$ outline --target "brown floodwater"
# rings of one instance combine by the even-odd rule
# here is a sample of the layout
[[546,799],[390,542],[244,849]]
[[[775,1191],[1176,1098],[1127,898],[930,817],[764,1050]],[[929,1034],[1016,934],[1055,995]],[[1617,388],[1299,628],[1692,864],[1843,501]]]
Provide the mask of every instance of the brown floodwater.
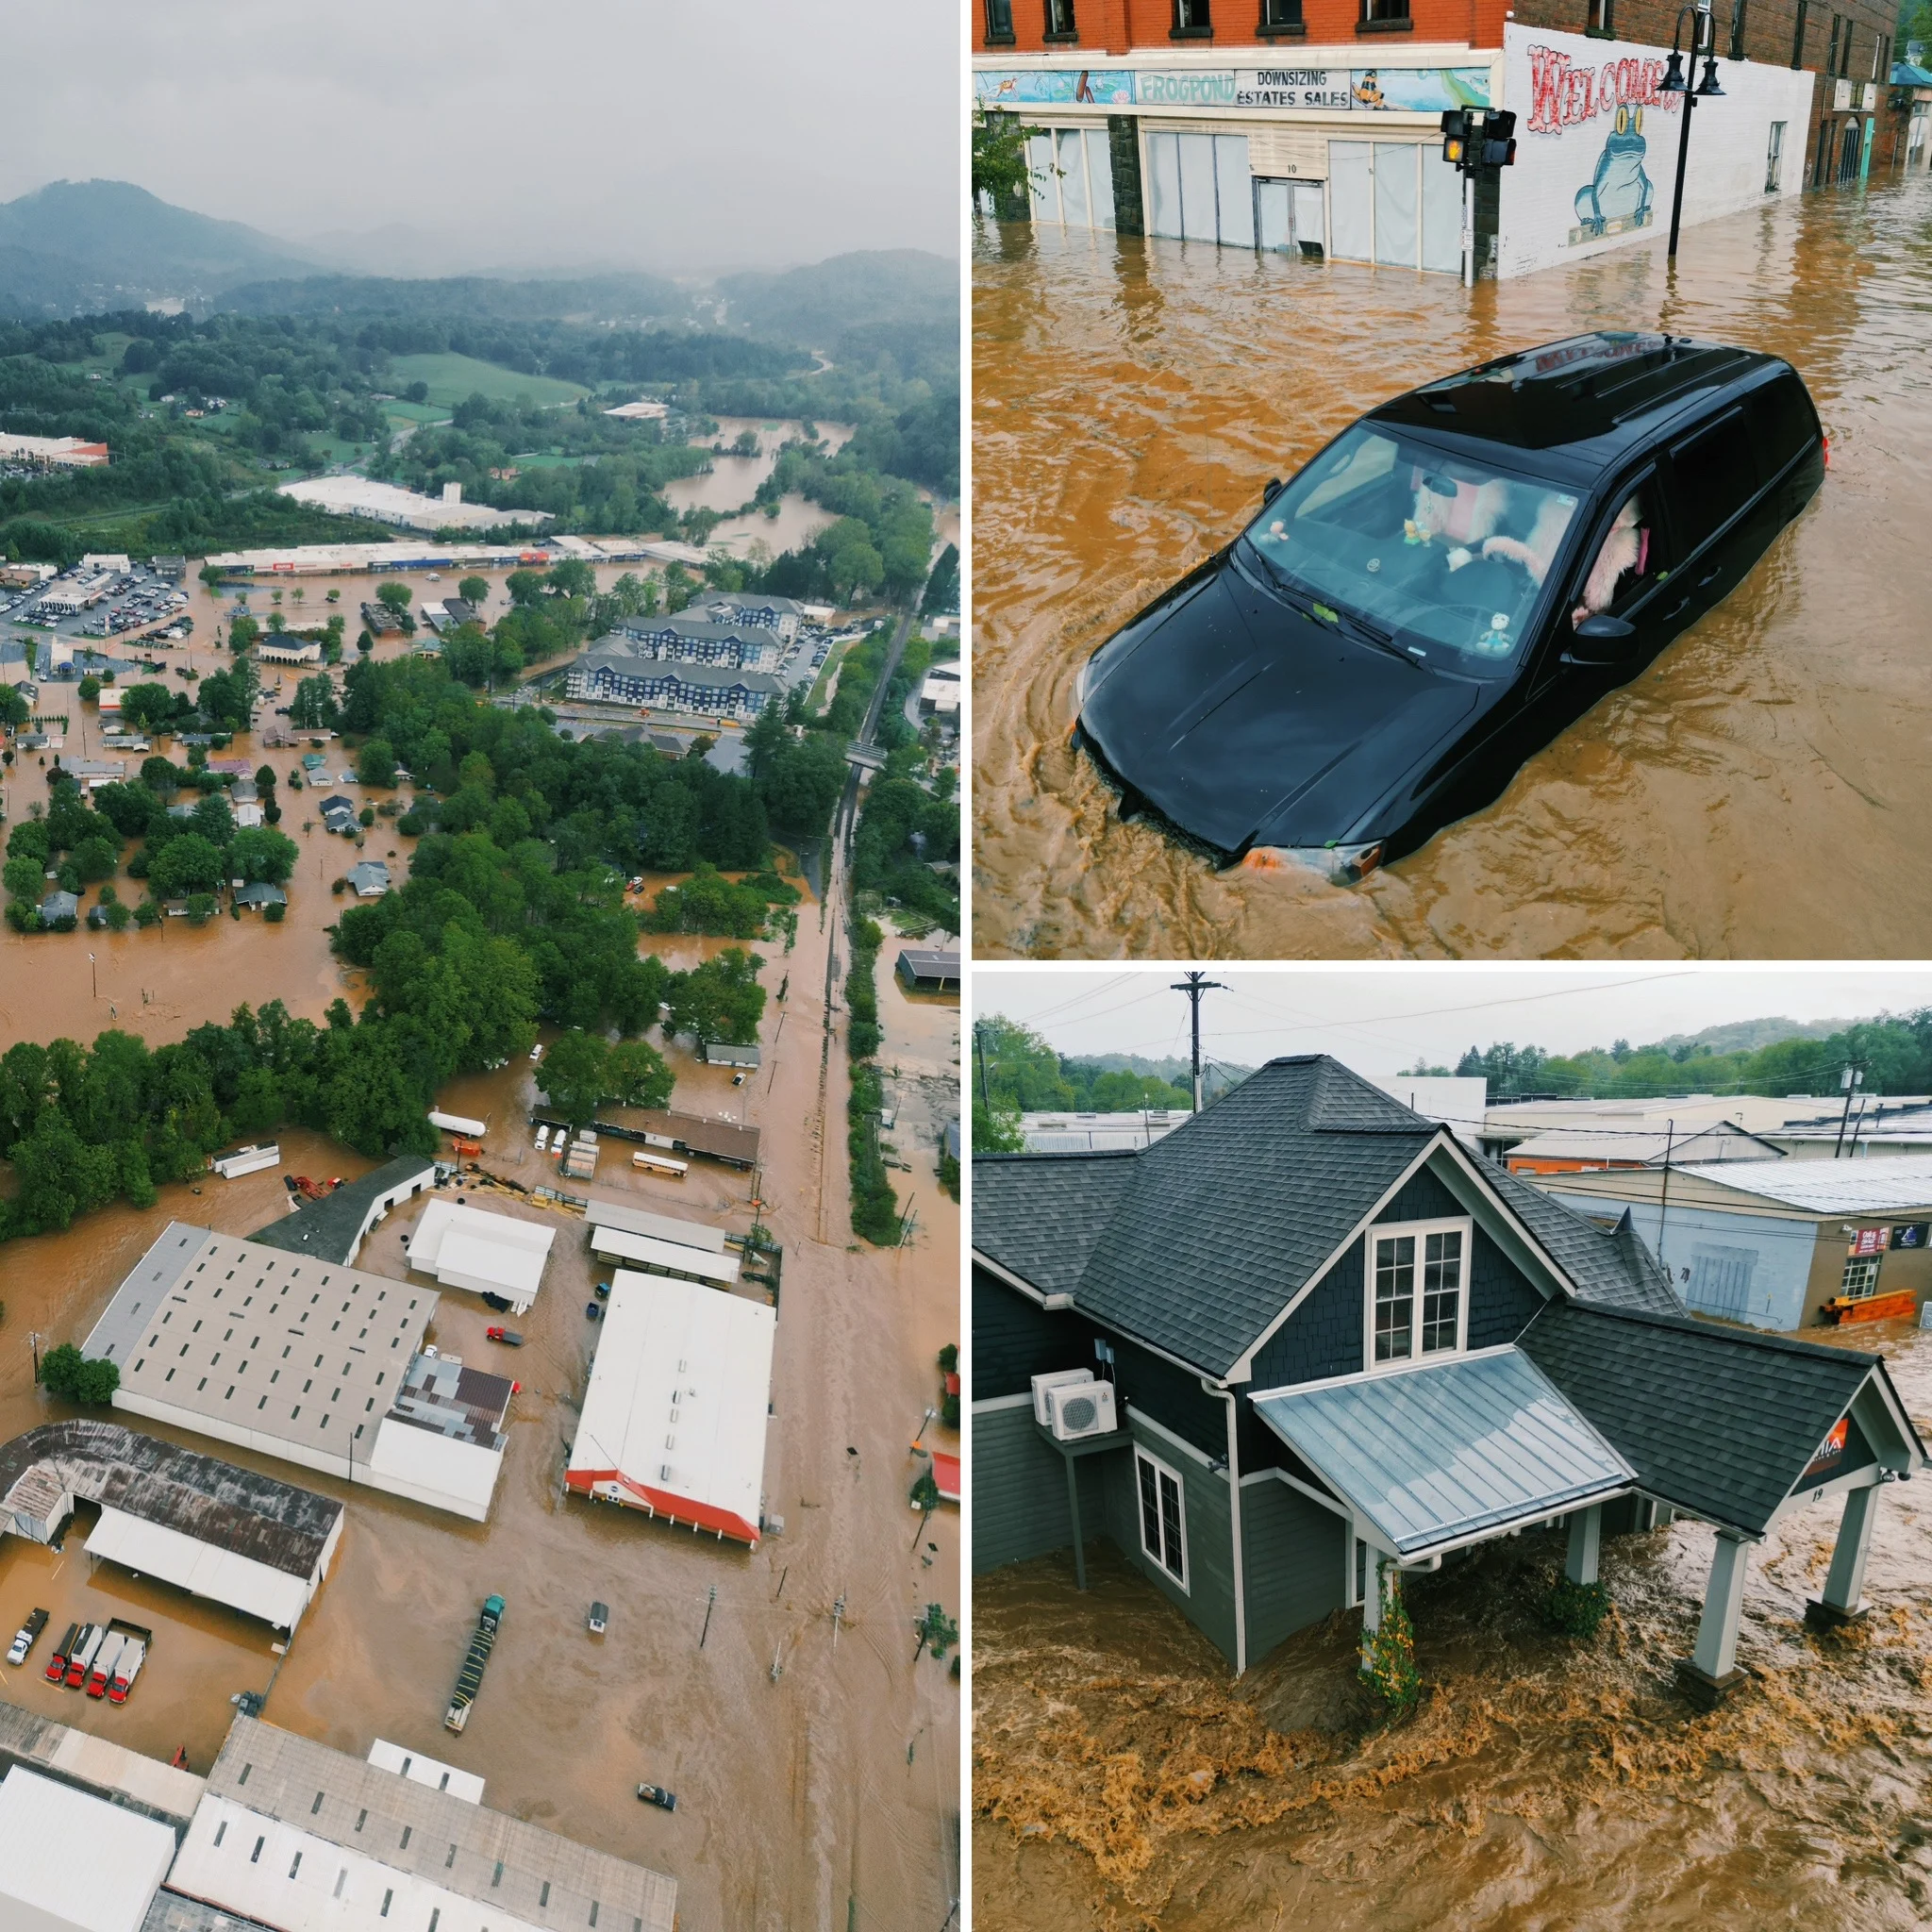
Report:
[[[1562,1538],[1552,1532],[1492,1543],[1462,1567],[1404,1581],[1427,1698],[1409,1724],[1382,1731],[1353,1676],[1358,1618],[1343,1613],[1290,1640],[1235,1686],[1218,1654],[1107,1545],[1090,1554],[1088,1595],[1073,1591],[1070,1558],[1047,1558],[978,1578],[974,1591],[974,1907],[980,1932],[1230,1931],[1237,1927],[1803,1927],[1852,1932],[1923,1925],[1932,1911],[1932,1833],[1924,1822],[1932,1760],[1932,1679],[1924,1651],[1932,1603],[1932,1500],[1917,1483],[1884,1490],[1866,1581],[1870,1619],[1851,1634],[1818,1638],[1803,1626],[1803,1604],[1824,1582],[1840,1507],[1831,1500],[1788,1518],[1750,1555],[1739,1660],[1756,1679],[1716,1714],[1698,1715],[1672,1690],[1671,1661],[1690,1652],[1708,1566],[1712,1532],[1690,1524],[1606,1541],[1603,1572],[1614,1607],[1593,1644],[1551,1636],[1528,1606],[1533,1591],[1562,1569]],[[1889,1324],[1860,1343],[1880,1348],[1922,1431],[1932,1412],[1932,1337]]]
[[[960,1615],[958,1511],[947,1506],[923,1525],[906,1499],[918,1466],[908,1447],[940,1387],[934,1356],[958,1330],[958,1213],[902,1133],[921,1215],[908,1245],[882,1253],[854,1242],[847,1206],[842,1000],[827,1010],[827,957],[840,919],[809,897],[799,906],[797,941],[758,946],[774,1003],[761,1028],[765,1064],[741,1086],[674,1046],[675,1107],[760,1125],[763,1164],[756,1176],[696,1160],[682,1183],[635,1174],[613,1143],[593,1185],[744,1234],[758,1212],[784,1251],[766,1479],[767,1508],[786,1521],[754,1554],[563,1496],[563,1469],[598,1332],[583,1314],[595,1274],[580,1222],[492,1191],[488,1207],[558,1226],[545,1283],[514,1355],[483,1339],[491,1316],[472,1295],[444,1292],[430,1340],[522,1380],[490,1523],[480,1525],[142,1420],[141,1427],[341,1497],[350,1507],[331,1574],[279,1661],[265,1628],[101,1566],[83,1585],[84,1540],[69,1539],[64,1587],[40,1549],[0,1537],[0,1622],[21,1603],[135,1602],[158,1633],[155,1657],[125,1710],[104,1710],[75,1694],[0,1683],[3,1696],[168,1757],[180,1742],[203,1771],[227,1724],[231,1690],[270,1685],[266,1719],[359,1756],[380,1736],[478,1772],[490,1804],[674,1874],[689,1932],[843,1932],[850,1926],[941,1926],[958,1889],[960,1707],[949,1663],[912,1659],[912,1624],[927,1602]],[[283,1172],[354,1178],[372,1163],[296,1129],[282,1133],[283,1170],[167,1189],[149,1214],[115,1206],[62,1233],[0,1246],[0,1441],[64,1410],[34,1390],[27,1336],[77,1341],[170,1217],[246,1234],[284,1211]],[[482,1167],[525,1189],[556,1180],[527,1124],[536,1069],[524,1058],[446,1088],[441,1105],[487,1121]],[[200,982],[184,974],[166,1035],[279,990],[289,976],[262,948],[297,931],[244,932],[211,925]],[[46,967],[58,938],[0,956],[4,1038],[65,1031],[74,996]],[[896,1000],[882,988],[883,1057],[957,1082],[957,1008]],[[481,1599],[505,1595],[506,1624],[468,1731],[454,1739],[440,1722]],[[412,1206],[375,1230],[358,1265],[401,1277]],[[670,1817],[635,1801],[640,1778],[669,1784],[680,1800]],[[724,942],[672,938],[665,956],[688,965]],[[592,1641],[582,1621],[593,1597],[611,1606],[609,1634]]]
[[[1920,514],[1932,482],[1932,181],[1812,192],[1688,230],[1674,276],[1658,244],[1465,291],[1454,278],[1052,228],[981,226],[974,251],[974,947],[992,957],[1920,957],[1932,950],[1932,848],[1919,831],[1932,797],[1932,683],[1925,675],[1923,613],[1932,576]],[[1824,491],[1729,600],[1524,766],[1496,803],[1352,890],[1298,874],[1222,875],[1146,824],[1121,824],[1111,791],[1067,747],[1078,665],[1116,626],[1246,522],[1269,476],[1289,475],[1361,411],[1395,392],[1507,351],[1597,326],[1652,327],[1738,341],[1788,357],[1810,385],[1832,445]]]

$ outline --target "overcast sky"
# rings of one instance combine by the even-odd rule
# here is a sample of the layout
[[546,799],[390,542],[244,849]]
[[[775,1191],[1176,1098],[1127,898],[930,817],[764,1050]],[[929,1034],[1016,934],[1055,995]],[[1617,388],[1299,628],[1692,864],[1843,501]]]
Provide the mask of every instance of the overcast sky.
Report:
[[[1400,966],[1291,971],[1214,967],[1207,974],[1229,990],[1204,995],[1203,1057],[1250,1067],[1276,1055],[1326,1051],[1369,1076],[1395,1073],[1424,1058],[1452,1068],[1464,1049],[1507,1041],[1565,1054],[1626,1037],[1634,1045],[1737,1020],[1773,1016],[1806,1021],[1860,1017],[1932,1005],[1932,972],[1836,965],[1817,970],[1740,967],[1639,969],[1536,965],[1518,968]],[[1156,1059],[1188,1053],[1188,1002],[1170,988],[1182,974],[1169,969],[1040,971],[976,969],[973,1006],[979,1016],[997,1013],[1043,1034],[1062,1055],[1129,1053]]]
[[0,200],[63,177],[127,179],[172,202],[292,240],[401,223],[438,242],[437,270],[481,264],[610,262],[680,272],[806,261],[858,248],[916,247],[958,255],[961,87],[958,0],[551,0],[540,8],[500,0],[74,0],[74,4],[8,10],[6,139],[0,142]]

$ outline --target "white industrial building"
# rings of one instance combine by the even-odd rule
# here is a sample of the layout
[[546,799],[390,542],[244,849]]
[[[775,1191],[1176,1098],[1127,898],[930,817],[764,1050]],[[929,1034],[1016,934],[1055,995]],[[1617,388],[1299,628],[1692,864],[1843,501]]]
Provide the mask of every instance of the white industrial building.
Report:
[[1027,1152],[1066,1153],[1143,1150],[1191,1119],[1190,1110],[1144,1108],[1120,1112],[1076,1111],[1022,1113],[1021,1127]]
[[482,1777],[378,1738],[372,1745],[366,1759],[371,1765],[439,1790],[445,1791],[469,1803],[481,1805],[486,1783]]
[[420,530],[434,531],[449,528],[490,529],[516,526],[540,527],[555,520],[552,513],[534,509],[502,510],[461,502],[459,496],[435,498],[363,476],[341,475],[309,478],[278,486],[280,493],[329,511]]
[[276,1932],[674,1932],[677,1885],[664,1874],[599,1852],[449,1791],[247,1718],[238,1718],[218,1756],[161,1895],[195,1900]]
[[593,1227],[591,1238],[591,1252],[601,1258],[627,1262],[640,1272],[729,1289],[737,1283],[741,1266],[738,1257],[605,1225]]
[[593,1228],[609,1227],[721,1255],[728,1245],[725,1230],[712,1225],[655,1212],[610,1197],[591,1194],[585,1206],[585,1220]]
[[0,1779],[0,1924],[8,1932],[139,1932],[176,1849],[174,1830],[157,1820],[17,1765]]
[[398,1205],[436,1185],[435,1160],[419,1157],[401,1157],[312,1202],[304,1203],[291,1193],[290,1213],[248,1237],[253,1243],[275,1247],[321,1260],[351,1264],[369,1231]]
[[[477,1520],[485,1520],[501,1463],[511,1383],[423,1346],[439,1296],[408,1283],[363,1274],[299,1246],[291,1250],[172,1222],[124,1282],[83,1345],[87,1356],[114,1360],[121,1373],[113,1406]],[[375,1208],[351,1202],[339,1227],[317,1230],[335,1243]]]
[[427,1204],[417,1225],[406,1241],[410,1270],[433,1275],[441,1285],[505,1297],[519,1315],[528,1309],[538,1295],[556,1229],[470,1207],[439,1195]]
[[570,1490],[756,1547],[761,1534],[764,1461],[776,1316],[771,1306],[692,1282],[620,1269],[615,1275],[566,1474]]
[[86,1541],[89,1556],[162,1581],[291,1631],[320,1587],[340,1540],[343,1506],[330,1499],[102,1420],[79,1418],[31,1429],[0,1448],[0,1529],[45,1545],[55,1541],[81,1500],[97,1505],[100,1518]]

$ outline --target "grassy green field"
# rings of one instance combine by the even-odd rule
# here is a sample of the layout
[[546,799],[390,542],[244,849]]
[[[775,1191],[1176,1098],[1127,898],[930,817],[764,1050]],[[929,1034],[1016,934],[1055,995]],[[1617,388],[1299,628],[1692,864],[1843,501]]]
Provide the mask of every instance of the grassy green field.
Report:
[[447,408],[477,392],[493,401],[510,401],[522,396],[540,404],[561,405],[575,402],[589,391],[581,387],[557,378],[525,375],[461,355],[447,353],[406,356],[393,358],[390,379],[399,389],[420,380],[427,385],[430,402]]
[[404,421],[418,424],[446,422],[450,419],[448,407],[414,404],[399,400],[390,400],[378,405],[379,412],[393,425]]

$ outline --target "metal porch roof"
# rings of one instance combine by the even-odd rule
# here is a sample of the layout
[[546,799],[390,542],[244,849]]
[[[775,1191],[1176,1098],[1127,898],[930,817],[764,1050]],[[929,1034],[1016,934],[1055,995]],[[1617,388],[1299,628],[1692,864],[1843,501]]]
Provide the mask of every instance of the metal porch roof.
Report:
[[1355,1511],[1360,1524],[1405,1560],[1626,1489],[1637,1479],[1631,1467],[1524,1353],[1512,1346],[1417,1368],[1317,1384],[1254,1398],[1256,1411]]

